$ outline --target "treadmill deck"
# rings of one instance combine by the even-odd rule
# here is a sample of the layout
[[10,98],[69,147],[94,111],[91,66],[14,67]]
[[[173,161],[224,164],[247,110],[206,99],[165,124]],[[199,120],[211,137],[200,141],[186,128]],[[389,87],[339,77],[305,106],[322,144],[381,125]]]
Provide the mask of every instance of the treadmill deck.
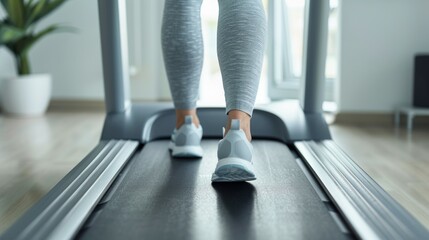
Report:
[[296,162],[295,158],[286,145],[279,142],[263,140],[253,140],[254,152],[254,163],[258,180],[252,182],[232,183],[211,183],[211,177],[217,162],[217,140],[203,140],[204,157],[200,159],[172,159],[168,150],[168,140],[149,142],[134,155],[122,173],[83,227],[77,238],[88,239],[348,239],[352,236],[342,233],[328,211],[328,207],[322,202]]

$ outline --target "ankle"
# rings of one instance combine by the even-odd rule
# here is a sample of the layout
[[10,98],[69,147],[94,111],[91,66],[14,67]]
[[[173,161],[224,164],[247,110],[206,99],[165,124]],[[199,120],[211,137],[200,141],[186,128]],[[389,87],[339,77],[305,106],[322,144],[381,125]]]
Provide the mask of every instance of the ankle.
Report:
[[185,116],[189,115],[193,116],[192,117],[193,122],[196,127],[199,127],[200,124],[199,119],[196,112],[196,109],[179,109],[181,110],[176,109],[176,129],[180,128],[183,125],[185,121]]
[[228,112],[228,118],[227,123],[225,129],[225,135],[227,134],[231,127],[231,123],[232,119],[236,119],[240,120],[240,129],[242,129],[246,135],[247,138],[250,142],[252,138],[250,130],[250,123],[251,117],[246,113],[239,110],[232,110]]

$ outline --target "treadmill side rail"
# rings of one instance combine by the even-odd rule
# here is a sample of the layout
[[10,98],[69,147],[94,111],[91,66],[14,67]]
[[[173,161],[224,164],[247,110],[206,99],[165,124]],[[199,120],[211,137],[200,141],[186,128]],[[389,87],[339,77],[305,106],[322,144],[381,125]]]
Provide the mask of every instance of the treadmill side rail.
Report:
[[76,233],[99,201],[110,186],[120,171],[138,147],[138,142],[134,141],[111,140],[101,142],[47,194],[10,228],[1,237],[1,239],[72,239]]
[[294,144],[300,154],[332,200],[338,207],[345,218],[361,239],[429,239],[429,231],[415,219],[401,206],[391,197],[368,175],[332,140],[319,141],[321,142],[309,141],[297,142]]

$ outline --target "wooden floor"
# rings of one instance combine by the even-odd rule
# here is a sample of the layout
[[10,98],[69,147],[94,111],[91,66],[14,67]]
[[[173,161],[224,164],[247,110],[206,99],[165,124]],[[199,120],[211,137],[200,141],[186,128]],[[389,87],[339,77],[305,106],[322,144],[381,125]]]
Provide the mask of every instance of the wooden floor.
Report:
[[[96,113],[80,112],[51,112],[43,117],[27,119],[23,118],[10,118],[0,114],[0,234],[51,188],[97,144],[100,135],[104,114],[100,112]],[[332,125],[331,130],[335,141],[372,177],[401,204],[429,229],[429,128],[417,126],[412,135],[408,135],[404,129],[396,130],[391,127],[381,126]]]

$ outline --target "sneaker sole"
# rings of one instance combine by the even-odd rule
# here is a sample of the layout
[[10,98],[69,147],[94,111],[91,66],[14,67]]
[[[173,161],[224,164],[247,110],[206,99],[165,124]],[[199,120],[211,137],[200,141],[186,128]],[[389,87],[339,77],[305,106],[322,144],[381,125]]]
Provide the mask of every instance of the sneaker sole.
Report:
[[185,146],[181,147],[175,146],[171,148],[172,152],[172,156],[178,158],[185,158],[190,157],[201,158],[203,155],[203,151],[201,147],[202,146]]
[[215,173],[213,173],[212,178],[212,182],[236,182],[249,181],[256,180],[256,178],[253,164],[248,161],[238,158],[227,158],[219,160],[219,161],[216,167]]

